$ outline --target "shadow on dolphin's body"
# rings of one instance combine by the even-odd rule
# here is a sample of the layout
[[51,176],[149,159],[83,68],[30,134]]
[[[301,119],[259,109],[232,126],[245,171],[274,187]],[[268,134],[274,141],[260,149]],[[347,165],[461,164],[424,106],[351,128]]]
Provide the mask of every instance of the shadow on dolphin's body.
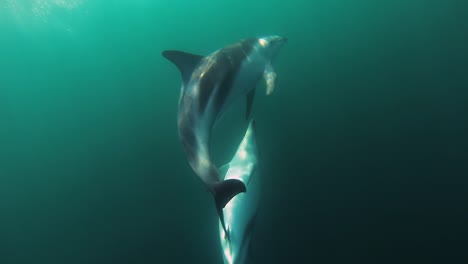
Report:
[[242,181],[237,179],[226,179],[222,181],[217,167],[213,164],[210,153],[211,132],[214,125],[233,102],[245,96],[247,100],[247,118],[253,102],[255,89],[260,79],[264,79],[266,83],[266,93],[271,94],[275,88],[276,74],[272,66],[272,62],[287,39],[279,36],[268,36],[266,37],[246,39],[218,50],[207,56],[202,56],[174,50],[165,50],[162,55],[177,66],[182,76],[182,86],[180,94],[178,109],[178,133],[188,161],[192,169],[213,195],[217,211],[224,227],[223,207],[236,195],[247,190]]
[[257,150],[254,121],[252,121],[247,130],[244,137],[231,161],[220,169],[222,172],[226,172],[224,180],[233,179],[242,181],[246,186],[249,191],[237,195],[229,201],[223,210],[227,236],[224,230],[221,221],[219,221],[219,231],[221,248],[224,261],[225,264],[245,264],[250,254],[252,233],[255,223],[258,209],[259,197],[259,177],[257,167],[258,150]]

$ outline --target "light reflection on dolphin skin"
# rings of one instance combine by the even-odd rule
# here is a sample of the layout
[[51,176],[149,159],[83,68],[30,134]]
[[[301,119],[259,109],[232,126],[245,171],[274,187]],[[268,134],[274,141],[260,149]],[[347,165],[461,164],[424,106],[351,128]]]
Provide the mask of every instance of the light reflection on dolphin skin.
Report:
[[221,171],[226,170],[225,179],[237,179],[243,182],[247,186],[248,192],[239,194],[229,201],[223,210],[226,229],[229,234],[227,237],[220,220],[219,223],[219,231],[222,253],[225,264],[242,264],[246,263],[249,253],[252,233],[254,226],[258,208],[259,189],[257,163],[258,152],[256,142],[254,121],[252,121],[249,126],[243,139],[230,163],[221,168]]

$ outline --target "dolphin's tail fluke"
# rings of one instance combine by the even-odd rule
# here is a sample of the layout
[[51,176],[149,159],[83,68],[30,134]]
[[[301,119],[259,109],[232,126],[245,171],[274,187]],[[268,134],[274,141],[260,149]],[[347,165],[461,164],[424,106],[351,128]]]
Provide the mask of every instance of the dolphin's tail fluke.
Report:
[[215,199],[217,209],[218,208],[224,208],[226,205],[233,197],[242,192],[246,192],[246,188],[244,184],[241,180],[233,179],[229,179],[220,182],[213,185],[213,192]]
[[243,182],[239,180],[235,179],[229,179],[224,181],[214,184],[212,188],[218,214],[222,225],[225,232],[227,233],[223,213],[223,209],[226,205],[233,197],[242,192],[246,192],[246,188]]

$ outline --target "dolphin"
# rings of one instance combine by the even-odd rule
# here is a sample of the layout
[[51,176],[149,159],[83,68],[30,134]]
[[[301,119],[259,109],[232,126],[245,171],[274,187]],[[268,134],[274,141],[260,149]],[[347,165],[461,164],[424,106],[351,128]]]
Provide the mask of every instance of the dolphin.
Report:
[[250,245],[251,241],[252,233],[255,224],[259,203],[259,184],[257,164],[258,153],[257,149],[254,122],[252,121],[249,126],[242,141],[238,147],[237,151],[231,161],[220,169],[226,172],[224,179],[234,179],[242,181],[248,187],[248,192],[239,194],[232,198],[223,209],[225,226],[227,231],[223,228],[221,220],[219,223],[219,229],[220,243],[225,264],[241,264],[246,263],[251,249]]
[[209,191],[213,194],[217,211],[222,222],[222,210],[232,197],[247,190],[242,181],[235,179],[221,180],[218,168],[213,164],[210,154],[209,148],[212,129],[217,120],[222,116],[225,111],[236,99],[247,96],[247,116],[249,116],[257,83],[263,77],[266,82],[266,93],[271,94],[275,88],[276,75],[271,63],[287,39],[279,36],[268,36],[264,37],[247,39],[220,49],[207,56],[202,56],[174,50],[163,51],[162,55],[177,66],[181,74],[182,80],[182,85],[179,98],[177,122],[179,139],[183,146],[188,162],[195,173],[201,180]]

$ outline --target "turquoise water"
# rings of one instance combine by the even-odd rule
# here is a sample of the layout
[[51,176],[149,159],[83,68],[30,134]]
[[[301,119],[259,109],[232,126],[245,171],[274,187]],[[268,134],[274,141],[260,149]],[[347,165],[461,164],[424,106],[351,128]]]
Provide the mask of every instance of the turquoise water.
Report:
[[[462,1],[402,0],[393,1],[347,0],[315,1],[181,1],[1,0],[0,5],[0,263],[220,263],[216,216],[211,198],[189,168],[176,134],[176,112],[180,83],[179,72],[159,54],[165,49],[176,49],[205,54],[243,38],[273,33],[290,38],[274,65],[278,75],[278,90],[270,97],[265,96],[263,83],[257,93],[253,115],[256,119],[262,164],[263,200],[253,243],[255,263],[464,263],[468,258],[467,166],[468,96],[468,5]],[[243,104],[235,107],[215,130],[214,149],[215,159],[220,165],[230,158],[247,125],[243,118]]]

